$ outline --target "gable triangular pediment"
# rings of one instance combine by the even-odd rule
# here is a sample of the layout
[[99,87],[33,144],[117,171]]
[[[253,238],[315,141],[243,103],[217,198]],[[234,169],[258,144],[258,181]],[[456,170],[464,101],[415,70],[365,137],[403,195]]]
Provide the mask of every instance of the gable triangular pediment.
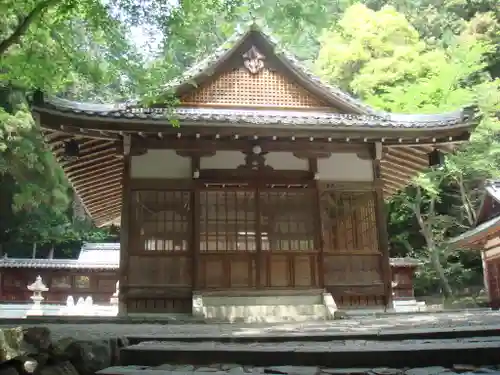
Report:
[[280,108],[296,108],[319,109],[342,113],[363,114],[376,114],[375,110],[336,88],[327,85],[315,77],[290,54],[279,51],[279,47],[273,39],[253,25],[244,33],[235,35],[210,57],[186,71],[184,75],[167,87],[175,91],[183,106],[230,106]]
[[227,70],[223,70],[216,75],[202,83],[200,86],[189,91],[180,98],[181,103],[185,105],[246,106],[292,108],[320,108],[331,107],[318,96],[313,94],[296,82],[282,70],[272,66],[272,62],[266,61],[266,56],[255,46],[251,46],[248,51],[241,54],[241,56],[234,55],[233,60]]

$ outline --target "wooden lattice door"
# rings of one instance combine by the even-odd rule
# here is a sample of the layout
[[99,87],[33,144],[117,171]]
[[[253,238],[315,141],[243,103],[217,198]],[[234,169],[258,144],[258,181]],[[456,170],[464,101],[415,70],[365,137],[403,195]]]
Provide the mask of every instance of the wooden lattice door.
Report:
[[317,221],[314,214],[316,205],[314,190],[302,187],[294,188],[273,185],[256,188],[245,186],[225,186],[214,186],[199,193],[200,209],[199,235],[200,245],[200,262],[198,278],[201,289],[241,289],[313,287],[318,284],[318,251],[316,231]]
[[290,186],[268,185],[259,191],[260,223],[262,244],[261,269],[261,286],[271,288],[310,288],[318,286],[319,282],[318,266],[319,246],[319,236],[317,211],[316,190],[307,186]]
[[173,191],[147,190],[147,191],[133,191],[129,255],[128,291],[127,305],[129,313],[190,313],[192,304],[192,270],[193,254],[191,249],[192,229],[192,193],[188,191]]
[[257,285],[256,275],[257,231],[256,204],[256,195],[254,191],[243,186],[222,186],[216,185],[199,192],[199,203],[200,207],[199,226],[200,260],[198,270],[198,277],[199,287],[206,290],[229,289],[244,289],[253,288]]

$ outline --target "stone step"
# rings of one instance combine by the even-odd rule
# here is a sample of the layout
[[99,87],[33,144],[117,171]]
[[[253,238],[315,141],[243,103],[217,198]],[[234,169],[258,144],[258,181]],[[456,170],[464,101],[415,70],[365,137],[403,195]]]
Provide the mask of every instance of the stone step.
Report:
[[203,300],[203,304],[209,306],[223,306],[227,305],[236,306],[263,306],[267,305],[271,307],[278,305],[308,305],[323,304],[323,294],[320,292],[305,294],[299,294],[299,293],[284,295],[259,295],[246,292],[246,295],[224,295],[213,293],[203,293],[199,295]]
[[96,375],[212,375],[263,375],[267,374],[302,375],[455,375],[466,371],[466,375],[500,375],[499,366],[486,366],[458,365],[448,368],[441,366],[420,367],[411,369],[391,368],[384,367],[380,368],[363,368],[359,367],[353,368],[331,368],[315,366],[242,366],[238,364],[215,364],[208,366],[178,365],[164,364],[156,367],[134,366],[117,366],[104,369],[97,372]]
[[328,312],[326,306],[322,304],[282,305],[274,305],[266,304],[264,305],[205,305],[202,309],[204,316],[209,320],[222,320],[236,321],[248,323],[259,323],[263,322],[268,323],[293,322],[325,320],[329,320]]
[[481,337],[479,338],[435,340],[379,341],[356,340],[321,342],[250,343],[190,342],[171,341],[167,342],[146,342],[126,347],[121,350],[121,365],[157,366],[166,363],[177,364],[208,365],[214,363],[237,363],[243,365],[275,366],[279,365],[306,366],[311,365],[333,367],[411,367],[439,365],[450,366],[458,362],[479,365],[498,364],[500,348],[500,337]]
[[[130,344],[137,344],[148,341],[164,341],[197,342],[201,341],[235,343],[281,343],[289,341],[311,342],[320,342],[354,340],[387,341],[438,339],[459,339],[479,337],[500,337],[500,325],[485,325],[483,326],[465,326],[454,328],[432,328],[428,327],[407,329],[387,328],[380,329],[366,328],[361,331],[332,332],[327,330],[313,331],[288,329],[278,332],[268,332],[266,326],[257,327],[249,326],[231,333],[171,333],[167,335],[155,334],[136,334],[126,335]],[[335,324],[334,321],[328,324]]]

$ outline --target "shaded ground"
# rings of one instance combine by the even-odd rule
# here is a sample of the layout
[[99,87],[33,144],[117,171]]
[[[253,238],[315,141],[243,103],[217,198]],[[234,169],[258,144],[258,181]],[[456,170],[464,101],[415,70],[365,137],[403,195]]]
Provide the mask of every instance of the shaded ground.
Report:
[[[390,315],[382,317],[359,317],[342,320],[319,322],[267,324],[144,324],[113,324],[109,323],[93,324],[41,324],[51,329],[54,339],[70,336],[76,336],[80,339],[97,339],[112,336],[140,336],[147,335],[159,337],[194,336],[205,337],[230,336],[252,336],[307,335],[330,335],[350,333],[371,333],[407,330],[462,329],[472,329],[476,327],[492,326],[500,328],[500,312],[486,311],[477,311],[475,312],[462,312],[427,314],[401,315]],[[0,327],[13,326],[3,323]],[[27,322],[26,326],[34,325]]]

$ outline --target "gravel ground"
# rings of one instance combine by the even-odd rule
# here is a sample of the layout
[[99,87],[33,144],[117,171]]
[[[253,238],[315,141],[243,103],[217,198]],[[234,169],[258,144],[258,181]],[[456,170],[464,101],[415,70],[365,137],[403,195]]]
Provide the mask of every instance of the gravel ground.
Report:
[[[81,339],[97,339],[124,336],[147,336],[164,337],[197,336],[201,337],[238,336],[321,335],[330,335],[350,333],[373,333],[401,331],[427,331],[444,329],[467,330],[485,327],[500,327],[500,312],[494,311],[466,312],[462,312],[427,314],[395,315],[380,317],[360,317],[342,320],[319,322],[268,324],[114,324],[107,323],[95,324],[42,324],[50,329],[54,339],[70,336],[77,337]],[[0,327],[13,327],[3,321]],[[23,326],[33,326],[28,322]]]

